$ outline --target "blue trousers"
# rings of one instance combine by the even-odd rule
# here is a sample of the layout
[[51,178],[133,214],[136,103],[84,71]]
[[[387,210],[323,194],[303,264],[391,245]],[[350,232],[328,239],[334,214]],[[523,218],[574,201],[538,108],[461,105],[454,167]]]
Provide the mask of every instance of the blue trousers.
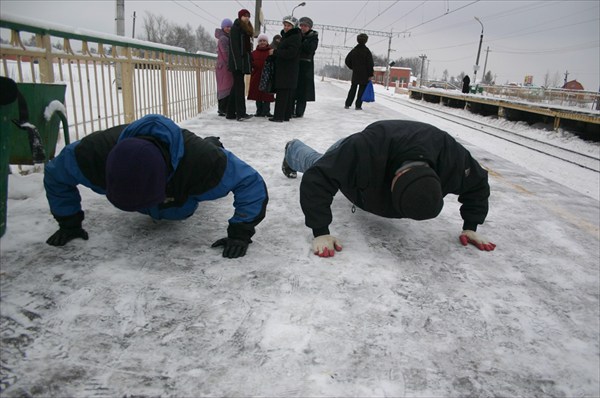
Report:
[[[291,169],[303,173],[311,167],[314,163],[320,159],[323,155],[296,138],[288,143],[285,155],[285,159]],[[326,152],[328,152],[338,147],[346,138],[346,136],[332,145]]]

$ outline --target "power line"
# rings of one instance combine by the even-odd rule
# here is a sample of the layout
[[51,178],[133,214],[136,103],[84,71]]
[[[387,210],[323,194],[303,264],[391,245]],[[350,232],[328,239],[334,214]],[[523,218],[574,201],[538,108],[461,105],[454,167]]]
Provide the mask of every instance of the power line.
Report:
[[370,0],[367,0],[364,4],[362,8],[360,9],[356,15],[348,24],[348,25],[352,25],[352,24],[361,13],[363,9],[367,6]]
[[180,4],[175,0],[170,0],[174,3],[190,12],[195,15],[199,17],[212,24],[214,24],[214,21],[211,21],[207,19],[203,16],[184,6]]
[[371,23],[376,19],[378,18],[384,13],[399,2],[399,0],[397,0],[388,7],[383,11],[378,14],[370,21],[364,25],[363,24],[363,28],[367,26]]

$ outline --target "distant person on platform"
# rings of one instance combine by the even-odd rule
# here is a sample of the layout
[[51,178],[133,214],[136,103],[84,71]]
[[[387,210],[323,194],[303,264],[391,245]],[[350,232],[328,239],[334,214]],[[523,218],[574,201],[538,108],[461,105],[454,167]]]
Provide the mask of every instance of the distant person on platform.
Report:
[[314,237],[312,247],[314,253],[322,257],[330,257],[342,249],[342,244],[329,230],[332,219],[331,205],[336,192],[341,191],[353,205],[366,211],[385,218],[407,218],[415,220],[424,220],[436,218],[443,208],[443,198],[450,193],[458,195],[463,226],[459,239],[462,245],[473,244],[481,250],[492,251],[496,246],[476,232],[478,224],[483,224],[488,212],[488,199],[490,192],[487,173],[462,145],[449,134],[431,125],[415,121],[395,120],[386,120],[370,124],[361,132],[339,140],[322,155],[297,139],[287,142],[282,169],[287,178],[296,178],[296,171],[304,172],[300,188],[300,204],[305,217],[305,225],[312,229]]
[[217,84],[218,114],[220,116],[226,116],[227,110],[227,104],[230,93],[233,86],[233,76],[228,66],[230,39],[230,33],[233,22],[229,19],[225,18],[221,24],[221,28],[215,28],[215,37],[218,41],[217,46],[216,80]]
[[464,93],[468,94],[470,91],[470,77],[467,75],[465,75],[463,79],[462,93]]
[[51,212],[60,227],[46,242],[53,246],[62,246],[75,238],[88,239],[88,233],[81,227],[84,217],[78,185],[83,185],[106,197],[118,209],[129,212],[137,212],[148,215],[155,220],[183,220],[194,214],[200,202],[222,198],[233,192],[234,212],[228,223],[227,237],[217,240],[211,247],[223,247],[223,257],[233,258],[244,256],[255,232],[255,227],[264,219],[268,198],[266,185],[258,172],[224,148],[217,137],[202,138],[193,133],[178,126],[171,120],[161,115],[148,115],[130,124],[122,125],[93,133],[67,146],[45,166],[44,185]]
[[314,71],[314,56],[319,43],[318,32],[312,30],[313,24],[313,20],[307,17],[303,17],[299,19],[299,26],[302,33],[302,41],[300,49],[300,56],[298,82],[296,90],[295,103],[295,108],[292,117],[303,117],[306,108],[307,102],[314,102],[316,97],[315,94]]
[[[352,75],[351,84],[345,104],[345,110],[350,108],[356,95],[355,110],[362,110],[362,96],[369,81],[374,75],[374,63],[371,51],[366,46],[369,37],[366,34],[362,33],[357,36],[357,44],[345,58],[345,63],[348,68],[352,70]],[[358,96],[357,94],[358,87]]]
[[282,38],[277,48],[270,50],[270,55],[274,56],[275,64],[275,80],[274,85],[276,96],[275,100],[274,117],[267,119],[273,122],[288,122],[292,116],[299,70],[299,64],[300,48],[302,40],[301,31],[297,26],[298,20],[292,16],[287,16],[283,18],[283,29],[281,33]]
[[254,34],[253,26],[250,21],[250,11],[243,9],[238,12],[238,17],[234,22],[231,29],[230,36],[229,69],[233,75],[233,87],[228,102],[227,114],[226,118],[234,120],[243,121],[253,117],[247,114],[245,100],[245,87],[244,76],[251,74],[251,56],[252,46],[251,39]]

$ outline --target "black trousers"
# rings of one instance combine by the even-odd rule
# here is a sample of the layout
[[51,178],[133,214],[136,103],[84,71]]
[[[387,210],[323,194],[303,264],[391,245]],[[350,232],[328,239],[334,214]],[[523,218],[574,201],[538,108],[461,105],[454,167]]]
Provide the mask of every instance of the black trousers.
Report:
[[358,109],[362,107],[363,100],[362,102],[362,96],[366,88],[367,84],[364,84],[352,83],[345,103],[345,106],[350,107],[352,104],[356,95],[357,89],[358,87],[358,95],[356,99],[355,105]]
[[268,116],[270,113],[270,102],[260,101],[256,101],[256,106],[257,110],[256,112],[256,116]]
[[225,114],[227,113],[227,109],[229,96],[223,98],[218,100],[218,113],[221,114]]
[[276,97],[274,115],[275,120],[282,120],[286,121],[291,118],[294,105],[294,101],[295,89],[277,89],[276,93]]
[[227,106],[227,117],[229,118],[242,117],[246,115],[245,92],[245,87],[244,76],[243,72],[239,71],[233,71],[233,85],[229,98]]
[[302,117],[305,111],[307,105],[307,101],[303,99],[298,99],[296,100],[295,109],[295,115],[299,117]]

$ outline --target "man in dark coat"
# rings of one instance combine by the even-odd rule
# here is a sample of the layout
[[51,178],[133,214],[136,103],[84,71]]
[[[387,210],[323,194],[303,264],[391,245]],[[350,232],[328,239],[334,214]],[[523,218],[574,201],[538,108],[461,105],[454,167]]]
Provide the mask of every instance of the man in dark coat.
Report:
[[470,77],[467,75],[465,75],[465,76],[463,79],[462,93],[469,93],[470,91]]
[[[362,33],[357,36],[357,45],[348,54],[345,59],[345,63],[348,68],[352,70],[352,76],[351,85],[345,104],[345,108],[349,109],[356,95],[355,110],[362,110],[362,96],[366,88],[367,84],[374,74],[374,63],[372,54],[366,46],[368,38],[366,34]],[[358,87],[358,94],[356,97],[357,89]]]
[[233,85],[228,102],[227,113],[226,118],[241,121],[251,118],[251,116],[247,114],[245,100],[245,88],[244,75],[249,75],[251,72],[251,56],[252,46],[251,39],[254,33],[252,25],[250,21],[250,11],[243,9],[238,12],[238,17],[234,22],[230,31],[229,62],[229,69],[233,75]]
[[297,85],[299,70],[299,62],[300,48],[302,39],[300,30],[297,26],[297,19],[292,16],[286,16],[283,20],[283,29],[281,33],[282,38],[277,48],[270,51],[270,53],[275,59],[275,90],[276,94],[274,116],[268,120],[275,122],[280,122],[289,121],[292,116],[294,104],[295,90]]
[[44,185],[51,212],[61,228],[46,241],[49,245],[62,246],[76,238],[88,239],[88,234],[82,227],[84,214],[77,185],[81,184],[100,194],[104,194],[113,205],[123,211],[135,211],[148,215],[154,219],[180,220],[190,217],[198,207],[199,202],[221,198],[233,192],[235,210],[227,229],[227,237],[214,242],[213,247],[224,246],[223,256],[231,258],[244,256],[257,226],[264,217],[268,200],[266,185],[258,172],[224,148],[217,137],[202,138],[187,130],[182,129],[171,120],[161,115],[148,115],[130,124],[117,126],[93,133],[65,147],[60,154],[45,165]]
[[361,132],[339,140],[323,156],[297,139],[287,143],[283,167],[284,175],[291,170],[304,172],[300,188],[300,203],[305,216],[305,223],[313,232],[313,252],[322,257],[328,257],[343,249],[339,240],[330,234],[329,227],[332,221],[331,204],[336,193],[340,191],[356,206],[368,212],[387,218],[408,218],[416,220],[424,220],[437,217],[443,206],[443,198],[449,193],[457,194],[461,205],[460,212],[463,222],[463,230],[458,240],[464,245],[472,243],[481,250],[492,251],[496,246],[476,232],[477,226],[483,223],[487,215],[490,191],[487,173],[462,145],[447,133],[428,124],[413,121],[395,120],[374,122]]
[[318,46],[318,32],[312,30],[313,24],[313,20],[307,17],[303,17],[299,19],[299,26],[302,33],[302,41],[300,51],[300,57],[298,83],[296,91],[296,99],[293,117],[302,117],[305,111],[307,102],[311,102],[315,101],[314,68],[314,55]]

